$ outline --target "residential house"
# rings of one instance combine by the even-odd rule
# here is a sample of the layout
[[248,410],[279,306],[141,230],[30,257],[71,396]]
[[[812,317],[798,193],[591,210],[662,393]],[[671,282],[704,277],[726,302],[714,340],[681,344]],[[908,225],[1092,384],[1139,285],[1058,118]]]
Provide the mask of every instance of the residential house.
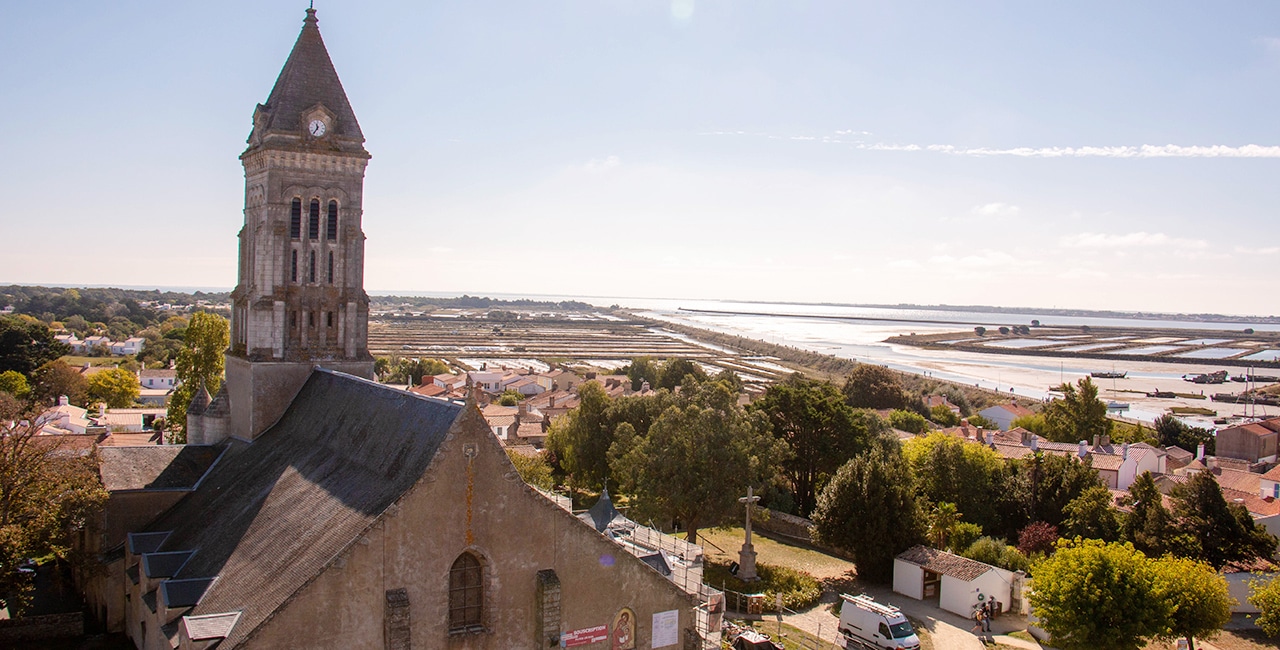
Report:
[[146,341],[143,337],[131,337],[122,342],[113,342],[109,345],[112,355],[124,356],[135,355],[142,351]]
[[176,376],[176,370],[172,368],[163,368],[159,369],[143,369],[139,371],[139,381],[142,389],[156,389],[171,390],[177,387],[179,383]]
[[1000,405],[994,406],[981,410],[978,414],[994,423],[1002,430],[1007,430],[1011,428],[1014,420],[1020,417],[1032,415],[1035,413],[1027,408],[1014,403]]
[[572,372],[564,369],[556,368],[544,373],[534,375],[535,381],[546,391],[574,391],[581,383],[582,379]]
[[1218,456],[1245,460],[1254,463],[1269,463],[1276,462],[1278,445],[1280,441],[1280,417],[1245,423],[1221,429],[1216,433],[1216,452]]
[[1021,576],[1007,570],[947,552],[921,545],[917,545],[898,555],[894,561],[893,591],[918,600],[937,600],[939,607],[969,619],[976,607],[989,599],[994,598],[1003,611],[1011,610],[1015,596],[1021,598]]

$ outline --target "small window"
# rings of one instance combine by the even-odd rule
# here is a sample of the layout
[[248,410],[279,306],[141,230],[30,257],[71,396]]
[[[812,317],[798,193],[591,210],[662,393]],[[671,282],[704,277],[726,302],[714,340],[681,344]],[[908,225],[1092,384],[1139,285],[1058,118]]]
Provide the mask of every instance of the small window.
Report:
[[290,237],[295,240],[300,239],[301,233],[301,202],[299,198],[293,198],[291,206]]
[[333,320],[334,312],[330,311],[326,313],[326,327],[333,328]]
[[481,564],[475,556],[469,553],[462,553],[452,565],[449,578],[449,628],[451,632],[465,631],[480,628],[482,624],[483,592],[483,573]]
[[297,328],[297,311],[290,311],[290,328]]
[[318,199],[313,199],[310,203],[308,229],[308,235],[310,240],[317,240],[319,237],[320,204]]
[[314,250],[310,252],[309,263],[309,282],[314,283],[316,280],[316,254]]
[[333,285],[334,279],[334,254],[331,250],[328,253],[328,264],[327,269],[328,283]]
[[331,200],[328,204],[327,227],[326,238],[332,242],[337,239],[338,225],[338,206],[337,202]]
[[298,268],[297,251],[293,250],[291,253],[291,272],[290,277],[292,282],[297,282],[298,276]]

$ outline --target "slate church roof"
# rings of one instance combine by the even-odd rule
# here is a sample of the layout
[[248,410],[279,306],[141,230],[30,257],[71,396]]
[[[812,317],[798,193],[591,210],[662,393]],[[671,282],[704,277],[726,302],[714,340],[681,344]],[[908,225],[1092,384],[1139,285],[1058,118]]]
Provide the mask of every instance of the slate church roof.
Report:
[[222,647],[235,647],[311,578],[317,575],[369,528],[394,502],[420,479],[464,405],[421,397],[338,372],[316,368],[279,422],[252,443],[233,439],[196,490],[145,529],[151,532],[173,531],[156,551],[196,550],[174,576],[174,580],[221,577],[210,584],[196,583],[203,591],[189,617],[241,612]]
[[344,90],[320,34],[314,9],[308,9],[302,30],[263,108],[269,113],[265,123],[265,131],[282,131],[297,134],[302,128],[302,113],[321,103],[336,116],[335,135],[363,142],[364,138]]

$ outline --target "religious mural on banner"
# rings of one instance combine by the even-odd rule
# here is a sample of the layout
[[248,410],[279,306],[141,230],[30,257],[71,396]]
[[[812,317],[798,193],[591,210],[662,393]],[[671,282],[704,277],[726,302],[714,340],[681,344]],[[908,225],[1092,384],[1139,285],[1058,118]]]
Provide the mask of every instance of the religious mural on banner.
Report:
[[636,616],[630,608],[623,608],[615,615],[612,626],[611,643],[611,650],[634,650],[636,646],[635,637]]

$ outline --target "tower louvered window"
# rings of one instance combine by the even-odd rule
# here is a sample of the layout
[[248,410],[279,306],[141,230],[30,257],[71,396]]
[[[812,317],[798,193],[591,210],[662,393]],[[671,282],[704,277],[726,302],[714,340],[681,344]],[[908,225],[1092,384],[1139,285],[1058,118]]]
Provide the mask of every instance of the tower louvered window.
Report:
[[291,206],[290,237],[295,240],[300,239],[301,235],[301,202],[299,198],[293,198]]
[[297,251],[293,250],[291,253],[291,274],[290,278],[292,282],[297,282],[298,272],[298,268]]
[[312,283],[316,281],[316,252],[311,250],[309,260],[309,274],[308,281]]
[[308,237],[312,240],[317,240],[319,237],[320,202],[316,199],[311,200],[309,212]]
[[329,284],[333,284],[334,280],[334,253],[331,251],[328,253],[327,278]]
[[456,632],[475,630],[482,627],[483,593],[483,569],[478,559],[470,553],[464,553],[455,560],[450,570],[449,583],[449,631]]
[[338,206],[337,202],[331,200],[328,205],[327,226],[326,238],[330,241],[337,240],[338,224]]

